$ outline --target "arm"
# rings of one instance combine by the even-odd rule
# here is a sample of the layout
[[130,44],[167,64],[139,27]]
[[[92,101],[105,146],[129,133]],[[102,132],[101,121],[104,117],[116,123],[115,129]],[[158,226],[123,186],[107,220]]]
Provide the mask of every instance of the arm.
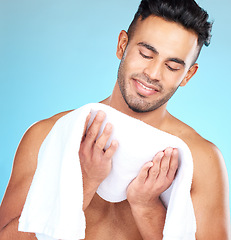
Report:
[[[18,232],[18,222],[35,172],[37,165],[37,158],[40,147],[45,138],[57,120],[68,112],[56,115],[50,119],[44,120],[35,124],[26,132],[21,141],[15,156],[12,174],[4,198],[0,207],[0,240],[13,240],[18,239],[29,240],[36,239],[35,234]],[[112,127],[109,123],[99,139],[95,141],[99,131],[99,129],[105,117],[103,112],[102,115],[95,119],[88,132],[83,138],[79,152],[84,184],[84,210],[87,208],[98,186],[109,173],[111,169],[111,157],[114,153],[117,147],[117,142],[112,142],[111,146],[105,151],[103,150],[107,141],[110,136]],[[88,116],[85,129],[90,118]]]
[[18,217],[14,219],[10,222],[10,223],[1,230],[0,235],[0,239],[3,240],[16,240],[14,239],[21,240],[37,240],[35,234],[30,233],[18,232],[18,223],[19,217]]
[[[105,112],[99,111],[96,116],[92,124],[89,128],[87,132],[83,137],[82,142],[80,146],[79,155],[82,173],[83,179],[83,191],[84,195],[83,204],[83,210],[85,211],[89,205],[96,191],[103,180],[107,177],[111,170],[111,163],[112,165],[111,159],[117,148],[118,144],[116,141],[112,141],[111,145],[105,152],[104,148],[112,132],[112,125],[108,123],[106,125],[101,136],[96,140],[101,126],[103,122],[105,117]],[[90,114],[86,120],[84,133],[85,132],[90,118]]]
[[22,209],[24,205],[36,168],[37,164],[37,157],[39,149],[41,144],[53,125],[54,121],[52,120],[44,120],[38,123],[37,123],[30,128],[25,134],[22,139],[16,152],[11,177],[4,197],[2,203],[0,207],[0,238],[1,240],[30,239],[36,239],[34,234],[22,233],[18,232],[18,220],[21,214]]
[[192,146],[193,152],[192,150],[194,161],[194,174],[191,194],[193,202],[196,218],[197,224],[197,228],[196,239],[199,240],[207,240],[205,239],[214,240],[220,239],[225,240],[230,240],[231,238],[230,236],[229,195],[228,178],[223,158],[221,154],[217,148],[212,144],[204,140],[200,142],[200,146],[198,149],[198,144],[194,149]]
[[127,190],[127,199],[130,204],[133,215],[141,235],[144,240],[159,240],[163,238],[163,231],[166,214],[166,210],[161,201],[159,197],[161,193],[165,191],[171,184],[175,176],[176,171],[178,167],[178,152],[176,149],[168,148],[163,152],[159,152],[154,158],[153,161],[145,164],[138,175],[129,186]]
[[[12,174],[2,203],[0,207],[0,240],[13,240],[18,239],[29,240],[36,239],[35,234],[18,232],[18,222],[35,172],[37,165],[37,158],[40,147],[45,138],[57,120],[68,112],[56,115],[49,119],[37,123],[30,128],[23,137],[20,143],[15,156]],[[113,141],[110,147],[105,152],[104,149],[106,143],[110,136],[113,127],[109,124],[105,128],[101,136],[95,141],[105,116],[106,115],[102,112],[98,114],[88,131],[83,138],[80,148],[79,155],[83,174],[84,190],[84,201],[83,208],[85,211],[96,191],[98,186],[109,173],[111,169],[111,158],[117,147],[117,142]],[[85,131],[89,120],[88,116],[85,126]]]

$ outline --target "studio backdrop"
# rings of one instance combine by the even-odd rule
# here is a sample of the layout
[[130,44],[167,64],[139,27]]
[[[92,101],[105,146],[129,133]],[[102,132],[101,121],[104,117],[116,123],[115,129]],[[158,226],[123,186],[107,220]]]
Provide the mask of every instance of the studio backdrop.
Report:
[[[10,176],[15,152],[22,136],[26,129],[35,122],[53,115],[59,112],[77,108],[87,103],[100,101],[110,95],[116,80],[119,61],[115,56],[118,35],[121,29],[127,29],[139,4],[139,0],[97,0],[82,1],[78,0],[0,0],[0,200],[2,199]],[[175,116],[192,127],[204,137],[218,146],[224,156],[230,179],[231,180],[230,122],[231,114],[230,106],[231,102],[230,98],[231,80],[230,74],[231,64],[230,60],[231,52],[230,40],[231,36],[231,30],[227,27],[231,21],[231,0],[199,0],[198,3],[207,10],[210,15],[210,20],[214,21],[213,34],[211,44],[208,48],[204,47],[198,62],[200,67],[198,72],[190,81],[187,86],[179,89],[169,103],[168,110]]]

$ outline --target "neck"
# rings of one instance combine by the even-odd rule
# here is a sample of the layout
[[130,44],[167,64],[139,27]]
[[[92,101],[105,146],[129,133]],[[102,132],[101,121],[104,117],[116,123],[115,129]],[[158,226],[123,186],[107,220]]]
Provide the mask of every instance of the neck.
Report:
[[169,114],[166,109],[167,104],[162,105],[162,106],[155,110],[150,112],[139,113],[135,112],[128,107],[121,94],[118,84],[116,82],[116,84],[113,91],[111,96],[101,102],[112,107],[119,111],[132,117],[140,120],[148,124],[161,130],[163,130],[167,119],[167,117]]

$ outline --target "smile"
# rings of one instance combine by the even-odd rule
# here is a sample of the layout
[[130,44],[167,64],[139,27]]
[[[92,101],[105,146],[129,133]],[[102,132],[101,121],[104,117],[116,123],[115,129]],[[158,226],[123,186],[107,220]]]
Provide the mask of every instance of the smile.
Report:
[[148,87],[143,84],[137,80],[136,80],[138,84],[139,84],[145,89],[150,90],[154,90],[156,89],[150,88]]
[[147,97],[151,95],[153,95],[159,92],[158,89],[157,89],[154,87],[147,86],[143,83],[136,79],[133,79],[133,82],[136,90],[139,94],[143,96],[147,96]]

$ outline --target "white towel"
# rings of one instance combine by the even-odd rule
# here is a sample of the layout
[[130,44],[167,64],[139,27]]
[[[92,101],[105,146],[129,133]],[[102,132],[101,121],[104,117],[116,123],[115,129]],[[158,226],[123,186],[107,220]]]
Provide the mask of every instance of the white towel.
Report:
[[114,202],[119,202],[126,199],[126,190],[129,183],[136,177],[143,165],[147,162],[152,160],[156,153],[169,147],[179,148],[179,168],[175,179],[170,188],[161,194],[161,198],[167,209],[167,212],[163,234],[163,240],[195,240],[196,222],[190,193],[193,171],[193,163],[191,154],[189,148],[182,140],[177,137],[157,129],[141,121],[128,116],[108,106],[98,103],[91,103],[71,112],[58,120],[44,141],[39,152],[37,169],[34,176],[21,216],[19,223],[19,231],[30,232],[34,232],[39,240],[53,240],[57,239],[68,240],[76,240],[85,238],[85,218],[82,209],[83,195],[81,170],[78,153],[86,117],[91,110],[91,119],[89,125],[90,125],[99,109],[106,113],[106,117],[101,129],[101,133],[107,121],[113,125],[113,132],[107,144],[106,149],[110,144],[112,139],[116,139],[120,144],[113,158],[112,165],[112,169],[108,177],[102,182],[97,191],[100,196],[107,201]]

